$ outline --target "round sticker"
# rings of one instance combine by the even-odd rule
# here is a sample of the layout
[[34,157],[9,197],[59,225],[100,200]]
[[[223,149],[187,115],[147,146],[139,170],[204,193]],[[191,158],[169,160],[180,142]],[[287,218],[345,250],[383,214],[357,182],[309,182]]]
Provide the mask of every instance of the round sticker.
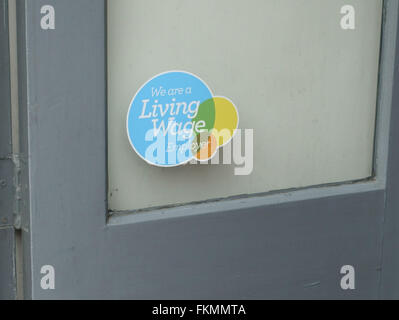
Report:
[[238,126],[239,119],[238,112],[233,102],[224,97],[215,97],[206,83],[198,77],[188,72],[180,71],[170,71],[156,76],[143,85],[138,91],[131,102],[127,118],[127,131],[130,142],[137,154],[149,164],[162,167],[173,167],[185,164],[192,160],[207,161],[216,155],[218,149],[231,141]]

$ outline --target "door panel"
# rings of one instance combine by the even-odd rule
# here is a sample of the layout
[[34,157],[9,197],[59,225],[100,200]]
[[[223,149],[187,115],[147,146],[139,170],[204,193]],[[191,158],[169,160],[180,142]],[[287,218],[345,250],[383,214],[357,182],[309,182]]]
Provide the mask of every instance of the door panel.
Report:
[[[150,299],[259,299],[292,298],[299,299],[362,298],[369,299],[378,298],[379,273],[381,242],[380,236],[381,220],[379,215],[384,205],[384,192],[379,191],[352,196],[345,196],[255,208],[251,210],[245,209],[171,220],[110,228],[107,232],[106,243],[111,255],[107,269],[120,271],[126,276],[120,279],[106,278],[107,295],[119,298]],[[343,291],[340,286],[340,268],[348,264],[356,266],[358,285],[356,292],[350,293]],[[114,248],[115,241],[122,245]],[[135,257],[128,260],[122,257]]]
[[[380,271],[390,267],[389,262],[382,263],[384,215],[387,204],[386,173],[388,151],[395,146],[397,135],[388,143],[389,120],[397,27],[398,1],[384,1],[384,15],[376,141],[375,178],[357,183],[309,188],[240,199],[189,205],[178,208],[160,209],[145,213],[108,215],[107,198],[107,130],[105,26],[106,10],[105,2],[96,0],[82,0],[78,2],[29,0],[18,2],[19,30],[19,51],[21,72],[20,87],[22,139],[21,145],[25,163],[22,171],[25,199],[23,226],[25,273],[24,279],[26,297],[37,299],[78,298],[217,298],[224,299],[243,298],[378,298],[384,289]],[[350,264],[356,268],[357,290],[344,292],[340,287],[340,267]],[[40,8],[50,2],[56,10],[56,29],[44,31],[40,28]],[[55,290],[43,290],[40,285],[41,269],[45,265],[55,266]],[[397,171],[397,161],[393,152],[388,175]],[[392,133],[396,133],[397,119],[392,118]]]

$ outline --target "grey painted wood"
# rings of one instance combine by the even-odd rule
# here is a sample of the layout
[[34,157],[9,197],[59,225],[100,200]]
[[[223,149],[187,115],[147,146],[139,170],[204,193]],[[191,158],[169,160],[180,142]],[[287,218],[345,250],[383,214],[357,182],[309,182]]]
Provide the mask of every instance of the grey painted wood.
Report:
[[11,115],[10,82],[9,51],[8,20],[8,8],[6,0],[0,0],[0,92],[0,299],[16,299],[15,253],[15,237],[13,225],[14,182],[13,179],[14,168],[11,155],[12,154],[11,133]]
[[7,159],[8,160],[0,160],[0,227],[5,226],[12,226],[14,222],[13,219],[14,195],[14,190],[13,173],[14,167],[12,161]]
[[16,293],[15,260],[14,256],[15,248],[15,242],[14,231],[13,227],[0,227],[0,300],[14,300],[16,297]]
[[22,249],[23,271],[23,278],[22,289],[24,298],[28,299],[32,297],[32,275],[31,246],[32,242],[31,235],[30,201],[29,184],[29,163],[28,158],[29,150],[28,139],[29,125],[28,116],[29,112],[28,107],[28,85],[27,60],[28,55],[26,43],[27,36],[26,32],[25,5],[25,1],[18,0],[16,3],[17,16],[18,20],[17,29],[18,70],[19,121],[20,123],[19,127],[20,159],[22,164],[20,170],[21,198],[20,204]]
[[0,159],[9,157],[11,153],[11,129],[10,125],[11,121],[10,96],[10,79],[9,56],[8,27],[8,15],[7,0],[0,0],[0,15],[1,19],[0,26],[0,100],[1,107],[0,110]]
[[386,207],[384,219],[384,233],[383,237],[384,241],[383,255],[382,292],[381,290],[382,298],[391,299],[399,299],[399,210],[399,151],[398,147],[399,139],[399,55],[397,53],[395,67],[394,93],[393,100],[389,155],[388,178],[386,198]]
[[[109,274],[111,270],[123,270],[124,278],[105,278],[109,295],[114,297],[149,298],[225,298],[229,299],[290,298],[308,299],[313,298],[377,298],[379,274],[379,253],[380,249],[379,230],[381,223],[379,213],[383,205],[383,192],[371,192],[354,196],[346,196],[261,207],[250,211],[246,209],[159,222],[139,224],[111,229],[107,238],[121,243],[115,249],[110,241],[106,242],[112,258],[104,271]],[[358,270],[358,289],[354,292],[342,292],[339,283],[339,269],[346,264],[353,264]],[[131,242],[132,233],[143,242]],[[122,257],[137,257],[128,260]]]
[[[385,279],[381,277],[383,240],[385,197],[385,176],[378,169],[376,179],[349,186],[331,186],[287,193],[273,203],[267,195],[254,200],[247,199],[195,206],[156,213],[168,218],[133,219],[121,217],[107,221],[106,146],[105,8],[103,0],[82,0],[78,2],[30,0],[19,0],[19,66],[23,167],[24,194],[23,230],[26,298],[43,299],[70,298],[205,298],[304,298],[347,298],[379,298]],[[357,290],[348,292],[340,289],[340,267],[347,264],[355,266],[357,273]],[[45,4],[54,4],[57,13],[56,30],[44,31],[40,29],[40,7]],[[56,290],[45,291],[40,288],[40,270],[42,265],[54,265],[56,272]],[[394,111],[392,121],[394,134],[399,114]],[[397,166],[395,155],[391,154],[391,173]],[[385,2],[397,9],[398,0]],[[383,90],[392,85],[388,77],[387,83],[383,81]],[[393,135],[390,150],[398,143]],[[386,274],[386,282],[398,276]],[[396,11],[386,16],[397,20]],[[390,112],[384,105],[382,115]],[[379,145],[376,150],[388,150]]]
[[8,13],[7,2],[4,0],[0,0],[0,14],[1,18],[0,29],[0,111],[0,227],[14,224],[13,223],[13,166],[11,158],[12,149],[11,140],[11,110],[10,87],[9,47],[8,26]]

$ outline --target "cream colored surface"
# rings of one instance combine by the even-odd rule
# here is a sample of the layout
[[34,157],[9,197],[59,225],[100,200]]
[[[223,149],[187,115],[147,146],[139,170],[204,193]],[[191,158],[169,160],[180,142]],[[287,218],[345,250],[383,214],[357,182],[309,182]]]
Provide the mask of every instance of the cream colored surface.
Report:
[[[109,204],[111,210],[131,210],[206,200],[366,178],[371,176],[373,154],[382,0],[250,0],[246,1],[226,0],[108,0],[109,182]],[[141,85],[158,73],[177,69],[192,72],[205,80],[215,94],[226,96],[234,101],[240,111],[240,128],[254,129],[254,172],[249,176],[234,176],[234,166],[190,165],[171,169],[151,167],[138,157],[130,146],[126,132],[126,115],[132,98]],[[356,31],[345,31],[340,28],[340,7],[350,3],[356,7]]]

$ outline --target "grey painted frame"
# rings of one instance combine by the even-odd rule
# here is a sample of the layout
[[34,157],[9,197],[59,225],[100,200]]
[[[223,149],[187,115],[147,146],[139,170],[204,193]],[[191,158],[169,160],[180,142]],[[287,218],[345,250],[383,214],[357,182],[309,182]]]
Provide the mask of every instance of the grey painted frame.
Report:
[[15,236],[13,224],[14,186],[13,173],[14,175],[14,167],[12,159],[11,115],[10,67],[8,15],[8,4],[6,0],[0,0],[0,15],[2,23],[0,25],[0,299],[16,299],[16,293],[15,253]]
[[0,189],[1,193],[0,202],[0,226],[6,226],[13,225],[13,207],[13,175],[12,152],[11,121],[11,100],[10,77],[9,49],[8,20],[8,8],[6,0],[0,0],[0,16],[4,17],[4,22],[0,26],[0,102],[1,106],[0,111]]
[[[399,278],[395,271],[399,258],[397,249],[399,220],[397,206],[399,154],[394,148],[399,140],[398,130],[397,92],[392,96],[393,72],[397,73],[399,55],[396,49],[398,0],[385,0],[381,59],[374,178],[359,182],[315,187],[247,198],[189,205],[139,214],[107,215],[106,61],[105,0],[81,0],[77,2],[58,0],[18,0],[18,43],[22,169],[23,192],[22,233],[24,248],[24,292],[26,298],[41,299],[73,298],[198,299],[295,298],[398,298]],[[353,264],[357,271],[357,290],[349,292],[340,289],[340,266]],[[56,30],[40,30],[40,7],[49,4],[56,8]],[[54,265],[56,272],[56,290],[45,291],[40,288],[41,265]]]

